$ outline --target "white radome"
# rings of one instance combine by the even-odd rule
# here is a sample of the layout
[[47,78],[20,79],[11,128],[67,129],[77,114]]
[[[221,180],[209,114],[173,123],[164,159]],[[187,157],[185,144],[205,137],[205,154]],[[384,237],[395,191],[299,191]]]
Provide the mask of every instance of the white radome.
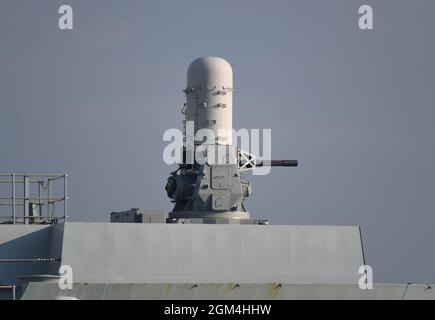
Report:
[[[232,101],[233,75],[231,66],[225,59],[217,57],[201,57],[193,61],[189,66],[187,72],[186,103],[186,121],[194,121],[195,134],[202,129],[211,129],[215,137],[215,141],[206,140],[210,144],[217,144],[232,145]],[[203,142],[201,140],[196,142]]]

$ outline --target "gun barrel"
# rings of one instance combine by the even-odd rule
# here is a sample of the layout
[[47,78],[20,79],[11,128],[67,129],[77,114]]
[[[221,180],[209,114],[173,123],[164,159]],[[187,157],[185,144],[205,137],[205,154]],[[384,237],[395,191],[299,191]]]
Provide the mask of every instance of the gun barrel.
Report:
[[258,167],[265,166],[273,166],[292,167],[297,167],[298,165],[298,160],[261,160],[256,163],[257,168]]

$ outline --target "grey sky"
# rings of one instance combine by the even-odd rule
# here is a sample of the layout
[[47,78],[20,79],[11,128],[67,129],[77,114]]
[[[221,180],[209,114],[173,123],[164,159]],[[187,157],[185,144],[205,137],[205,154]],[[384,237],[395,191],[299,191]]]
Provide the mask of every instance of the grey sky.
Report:
[[[107,221],[109,212],[137,207],[171,209],[163,187],[171,168],[162,162],[164,129],[181,126],[181,110],[187,65],[196,57],[209,55],[225,57],[232,65],[234,73],[234,128],[272,128],[272,152],[275,159],[300,159],[301,167],[292,169],[273,168],[271,175],[250,177],[255,192],[246,204],[253,217],[263,217],[279,224],[361,225],[367,262],[373,266],[377,282],[435,282],[435,46],[434,1],[349,1],[186,1],[33,1],[1,0],[0,5],[0,172],[65,172],[69,174],[70,216],[73,221]],[[74,11],[74,31],[59,31],[57,8],[62,4],[72,4]],[[373,4],[375,31],[358,30],[358,7],[362,4]]]

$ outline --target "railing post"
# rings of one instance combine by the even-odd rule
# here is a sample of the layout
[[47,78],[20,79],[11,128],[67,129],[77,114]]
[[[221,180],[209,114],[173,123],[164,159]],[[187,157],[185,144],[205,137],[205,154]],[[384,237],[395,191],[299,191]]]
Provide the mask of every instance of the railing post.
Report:
[[47,216],[51,218],[52,218],[50,211],[50,207],[51,193],[51,178],[48,178],[47,183],[47,194],[48,192],[47,201]]
[[67,202],[68,198],[67,193],[67,179],[68,175],[66,173],[64,176],[64,215],[63,219],[65,223],[66,222],[67,216]]
[[15,174],[13,173],[11,174],[12,178],[12,212],[13,224],[16,224],[16,219],[15,202]]
[[29,216],[29,175],[28,177],[25,173],[23,176],[24,192],[23,207],[24,220],[24,224],[26,224],[26,221],[28,222],[29,220],[25,220],[28,218],[25,218]]

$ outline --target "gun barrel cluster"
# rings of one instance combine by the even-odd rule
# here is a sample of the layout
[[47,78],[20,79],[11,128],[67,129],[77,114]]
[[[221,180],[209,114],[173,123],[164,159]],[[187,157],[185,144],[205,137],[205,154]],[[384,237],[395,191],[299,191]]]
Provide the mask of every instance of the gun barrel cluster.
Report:
[[261,160],[256,163],[257,168],[258,167],[267,166],[271,166],[290,167],[297,167],[298,165],[298,160]]

